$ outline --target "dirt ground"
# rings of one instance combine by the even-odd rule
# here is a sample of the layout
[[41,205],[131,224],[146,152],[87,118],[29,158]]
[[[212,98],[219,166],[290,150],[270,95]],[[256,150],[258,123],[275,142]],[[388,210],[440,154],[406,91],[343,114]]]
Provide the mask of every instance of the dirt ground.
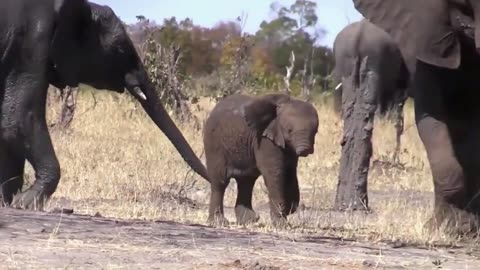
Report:
[[284,236],[280,234],[255,233],[244,230],[221,229],[192,224],[182,224],[165,221],[148,222],[137,220],[118,220],[92,216],[54,212],[33,212],[8,208],[0,208],[1,223],[0,228],[0,269],[7,269],[128,269],[249,269],[253,270],[314,269],[478,269],[480,265],[480,253],[462,247],[429,249],[400,245],[393,243],[360,243],[356,241],[316,235],[305,235],[299,234]]

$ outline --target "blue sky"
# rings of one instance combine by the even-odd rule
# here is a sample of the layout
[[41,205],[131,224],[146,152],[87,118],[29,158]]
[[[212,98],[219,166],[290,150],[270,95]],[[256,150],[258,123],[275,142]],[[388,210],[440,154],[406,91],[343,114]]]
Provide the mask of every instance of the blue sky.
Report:
[[[195,24],[210,27],[222,20],[232,20],[244,13],[248,14],[246,25],[244,31],[251,33],[256,32],[262,20],[270,18],[270,8],[271,0],[132,0],[90,0],[95,3],[109,5],[122,20],[128,23],[135,22],[135,15],[143,15],[148,18],[161,23],[164,18],[169,18],[175,16],[177,20],[181,20],[187,17],[191,18]],[[321,44],[331,46],[336,35],[342,28],[350,22],[357,21],[363,17],[355,10],[352,0],[317,0],[319,23],[327,32],[326,36],[320,42]],[[288,6],[296,0],[278,0],[279,3]]]

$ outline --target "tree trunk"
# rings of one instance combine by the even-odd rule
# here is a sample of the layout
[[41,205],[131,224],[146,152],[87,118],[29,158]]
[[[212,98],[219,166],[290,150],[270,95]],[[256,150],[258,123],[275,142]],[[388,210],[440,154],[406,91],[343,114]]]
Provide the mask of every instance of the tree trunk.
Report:
[[363,59],[356,59],[353,73],[347,78],[343,78],[342,109],[342,114],[344,125],[342,143],[341,141],[342,150],[340,162],[339,180],[337,186],[337,190],[335,202],[335,209],[340,210],[369,210],[368,205],[368,196],[367,191],[368,175],[372,153],[372,144],[371,140],[374,122],[374,117],[376,109],[376,92],[377,78],[376,74],[367,69],[367,57]]

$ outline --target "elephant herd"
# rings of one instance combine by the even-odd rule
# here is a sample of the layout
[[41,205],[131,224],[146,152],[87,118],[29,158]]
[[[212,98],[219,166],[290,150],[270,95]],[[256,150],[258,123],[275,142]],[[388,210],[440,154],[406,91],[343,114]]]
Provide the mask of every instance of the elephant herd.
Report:
[[[151,119],[169,139],[184,159],[195,172],[210,182],[211,190],[209,221],[226,223],[223,213],[223,195],[231,177],[238,182],[238,194],[235,209],[237,222],[245,224],[259,219],[252,207],[252,191],[257,177],[263,176],[269,193],[271,217],[274,224],[284,224],[286,216],[297,209],[300,197],[297,176],[297,159],[313,153],[315,136],[318,128],[318,114],[311,104],[278,94],[265,95],[256,98],[240,95],[227,96],[217,104],[207,120],[203,133],[207,167],[203,165],[161,104],[136,51],[120,20],[110,8],[82,0],[3,0],[0,5],[0,177],[2,204],[25,209],[41,209],[44,203],[55,191],[60,179],[60,168],[47,127],[45,113],[47,89],[50,84],[60,88],[87,84],[99,89],[121,92],[125,89],[136,98]],[[477,228],[480,214],[480,91],[475,89],[480,78],[480,0],[353,0],[355,7],[366,19],[348,26],[338,34],[334,47],[336,62],[334,77],[338,84],[337,97],[341,95],[341,81],[352,73],[353,59],[368,57],[369,84],[377,92],[379,108],[383,112],[394,105],[402,108],[407,94],[414,99],[415,119],[418,132],[426,151],[433,178],[435,199],[435,209],[429,224],[436,226],[445,221],[466,230]],[[35,183],[22,193],[24,166],[27,160],[35,170]]]

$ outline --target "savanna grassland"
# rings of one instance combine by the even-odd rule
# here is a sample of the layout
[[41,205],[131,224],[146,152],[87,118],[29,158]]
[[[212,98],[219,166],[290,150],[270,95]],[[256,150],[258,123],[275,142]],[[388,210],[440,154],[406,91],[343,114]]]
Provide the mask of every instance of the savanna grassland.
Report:
[[[337,213],[330,210],[333,204],[337,180],[342,122],[332,109],[331,97],[317,97],[315,103],[320,119],[314,154],[299,161],[299,176],[301,195],[301,206],[299,211],[290,217],[291,229],[277,230],[270,226],[266,190],[260,177],[256,183],[254,195],[254,207],[262,217],[256,225],[241,227],[236,225],[233,211],[236,195],[236,185],[233,179],[225,196],[226,216],[231,222],[230,228],[209,228],[206,223],[209,197],[209,184],[192,172],[165,136],[152,122],[137,103],[127,96],[96,91],[94,98],[89,89],[79,93],[76,115],[70,128],[62,131],[51,128],[52,139],[62,168],[62,179],[46,210],[51,211],[56,208],[74,209],[74,215],[19,212],[3,214],[17,225],[7,226],[15,237],[6,239],[7,245],[0,249],[0,260],[5,262],[8,268],[37,268],[168,269],[349,269],[402,267],[412,269],[430,269],[435,266],[450,269],[471,269],[475,265],[480,265],[480,258],[476,240],[425,230],[423,226],[431,211],[433,202],[431,177],[425,153],[413,122],[413,109],[409,102],[405,107],[405,130],[399,164],[393,164],[391,158],[395,145],[395,133],[393,123],[376,118],[373,140],[374,150],[369,181],[369,202],[373,213]],[[197,154],[204,161],[201,130],[188,123],[179,126]],[[201,124],[215,104],[213,99],[204,97],[191,107]],[[53,122],[58,114],[59,106],[53,101],[48,108],[48,122]],[[32,169],[28,166],[26,180],[31,183],[33,179]]]
[[[77,114],[70,130],[63,132],[52,131],[54,143],[62,168],[62,181],[52,201],[68,199],[72,206],[77,212],[91,214],[98,212],[104,217],[137,218],[150,220],[163,219],[185,222],[206,223],[207,211],[203,206],[208,205],[209,193],[209,184],[191,170],[176,151],[170,142],[152,122],[139,106],[125,96],[96,93],[97,106],[91,110],[93,101],[88,94],[83,94],[79,101]],[[426,157],[412,121],[413,113],[410,104],[406,107],[406,131],[402,141],[401,164],[396,166],[390,162],[395,143],[395,131],[392,123],[380,120],[375,123],[373,169],[369,184],[369,190],[372,194],[370,203],[376,214],[376,220],[366,222],[355,218],[342,225],[349,237],[360,233],[363,227],[368,227],[365,237],[371,232],[376,232],[368,238],[383,238],[402,237],[410,241],[427,242],[433,239],[422,231],[422,225],[431,209],[431,199],[432,185]],[[312,156],[301,159],[299,173],[302,200],[305,210],[294,216],[293,225],[300,231],[308,231],[333,225],[335,220],[323,214],[313,214],[307,209],[327,210],[332,207],[337,182],[342,124],[339,117],[332,111],[329,98],[324,98],[316,106],[320,119],[319,129],[315,144],[315,152]],[[203,162],[202,130],[195,130],[192,125],[184,124],[179,127]],[[202,123],[215,104],[213,99],[202,98],[191,108]],[[255,190],[254,201],[255,207],[266,210],[267,196],[263,179],[259,178]],[[226,207],[234,207],[236,195],[236,185],[233,179],[226,195]],[[255,230],[268,230],[269,218],[266,214],[260,222],[261,226],[251,228]],[[231,222],[235,221],[233,210],[225,213]],[[50,109],[50,115],[56,115],[55,107]]]

